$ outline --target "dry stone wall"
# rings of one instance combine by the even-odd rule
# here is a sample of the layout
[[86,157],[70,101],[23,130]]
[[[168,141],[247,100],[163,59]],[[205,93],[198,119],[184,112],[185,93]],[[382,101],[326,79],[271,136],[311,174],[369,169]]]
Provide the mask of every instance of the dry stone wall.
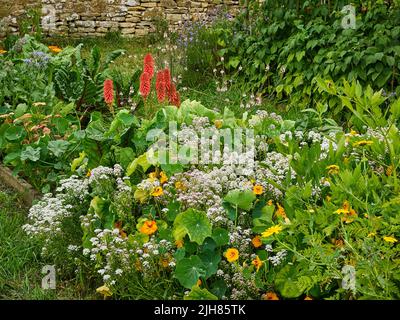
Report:
[[216,10],[225,10],[234,16],[240,8],[239,0],[199,0],[195,1],[183,0],[0,0],[0,36],[9,33],[18,33],[19,19],[30,9],[35,9],[41,11],[41,24],[44,32],[50,35],[64,35],[80,37],[91,36],[102,36],[111,31],[120,31],[125,37],[143,36],[154,30],[154,19],[165,19],[172,28],[178,28],[180,23],[189,20],[202,19]]

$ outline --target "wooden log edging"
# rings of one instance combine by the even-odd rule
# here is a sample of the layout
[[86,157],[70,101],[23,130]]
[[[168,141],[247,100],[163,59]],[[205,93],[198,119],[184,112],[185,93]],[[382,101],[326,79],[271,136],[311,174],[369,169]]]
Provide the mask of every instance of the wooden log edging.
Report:
[[9,168],[0,165],[0,181],[10,188],[21,194],[23,202],[28,206],[32,206],[33,201],[39,197],[39,192],[32,187],[29,183],[22,179],[14,176]]

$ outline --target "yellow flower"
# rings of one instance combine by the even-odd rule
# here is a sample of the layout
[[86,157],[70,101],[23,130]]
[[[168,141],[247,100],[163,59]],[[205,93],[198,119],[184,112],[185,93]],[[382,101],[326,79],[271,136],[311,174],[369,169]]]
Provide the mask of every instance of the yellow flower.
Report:
[[7,53],[7,51],[6,50],[0,49],[0,55],[3,54]]
[[91,175],[91,170],[88,170],[87,175],[86,173],[86,177],[90,177]]
[[102,286],[96,289],[96,292],[102,294],[104,297],[108,297],[112,296],[112,292],[111,292],[110,288],[105,285]]
[[176,239],[175,244],[177,247],[178,248],[182,248],[184,244],[184,241],[182,240],[177,240]]
[[390,243],[395,243],[399,241],[395,238],[391,236],[385,236],[384,235],[383,240]]
[[278,207],[275,213],[276,215],[276,216],[280,217],[287,218],[286,213],[283,207],[278,203],[277,206]]
[[279,298],[276,293],[272,292],[267,292],[266,294],[262,295],[262,300],[279,300]]
[[153,181],[157,180],[157,175],[158,177],[157,172],[152,172],[149,174],[149,178],[152,182]]
[[387,176],[391,176],[393,172],[394,168],[393,165],[389,165],[391,166],[388,166],[385,172]]
[[260,248],[258,247],[262,246],[262,242],[261,237],[257,235],[257,236],[254,237],[251,241],[253,245],[256,248]]
[[339,173],[340,167],[336,165],[330,165],[325,168],[328,170],[328,174],[335,174]]
[[272,206],[273,204],[273,200],[269,200],[267,204],[268,206]]
[[356,141],[358,142],[353,143],[353,147],[360,147],[370,145],[374,144],[373,143],[373,141],[369,140],[359,140],[361,141]]
[[238,260],[239,256],[239,251],[235,248],[230,248],[225,252],[225,256],[228,261],[229,262],[233,262]]
[[152,220],[148,220],[144,222],[139,231],[144,234],[149,235],[150,235],[156,232],[158,229],[156,222],[157,221]]
[[255,185],[253,188],[253,193],[256,195],[261,195],[263,192],[263,187],[260,185]]
[[223,121],[221,120],[216,120],[215,119],[214,124],[217,129],[220,129],[222,127],[223,123]]
[[160,171],[160,183],[163,184],[167,182],[168,180],[168,178],[166,174],[162,171],[161,173]]
[[257,273],[263,264],[263,260],[262,262],[261,260],[257,255],[256,257],[253,261],[252,259],[252,264],[255,266]]
[[163,189],[160,185],[159,187],[156,187],[152,193],[151,195],[155,197],[157,197],[162,196],[164,192],[163,193]]
[[306,300],[313,300],[313,298],[309,296],[307,296],[303,299]]
[[53,53],[59,53],[63,50],[57,46],[48,46],[49,50]]
[[350,132],[350,135],[354,136],[358,134],[355,130],[352,129]]
[[280,225],[276,225],[266,229],[262,234],[261,233],[262,237],[266,238],[274,234],[278,234],[282,231],[283,227]]
[[176,181],[178,182],[175,182],[175,188],[182,191],[186,190],[186,188],[184,184],[180,181]]
[[377,234],[374,232],[372,232],[368,234],[367,237],[373,237]]
[[335,213],[340,214],[345,214],[349,213],[349,211],[343,208],[340,208],[336,210]]

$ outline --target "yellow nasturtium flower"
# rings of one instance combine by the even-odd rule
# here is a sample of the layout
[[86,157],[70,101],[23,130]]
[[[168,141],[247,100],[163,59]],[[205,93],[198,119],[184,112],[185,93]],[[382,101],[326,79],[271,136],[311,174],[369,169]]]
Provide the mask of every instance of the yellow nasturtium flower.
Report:
[[239,258],[239,251],[235,248],[230,248],[225,252],[225,256],[228,261],[229,262],[233,262],[238,260]]
[[263,187],[260,185],[255,185],[253,188],[253,193],[256,195],[261,195],[263,192]]
[[385,236],[384,235],[383,240],[390,243],[395,243],[399,241],[395,238],[391,236]]
[[163,193],[163,189],[160,185],[159,187],[156,187],[152,193],[151,195],[155,197],[157,197],[162,196],[164,192]]
[[148,220],[144,222],[139,231],[144,234],[149,235],[151,235],[155,233],[158,229],[156,222],[157,221],[152,220]]
[[105,285],[102,286],[96,289],[96,292],[102,294],[104,297],[108,297],[112,296],[112,292],[111,292],[110,288]]

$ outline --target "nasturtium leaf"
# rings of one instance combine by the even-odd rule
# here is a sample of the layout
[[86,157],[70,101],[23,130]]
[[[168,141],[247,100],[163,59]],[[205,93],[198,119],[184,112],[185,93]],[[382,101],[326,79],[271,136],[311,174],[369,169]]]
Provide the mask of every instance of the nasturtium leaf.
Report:
[[229,242],[229,234],[227,230],[222,228],[217,228],[213,230],[212,235],[212,239],[216,242],[217,246],[223,246],[228,244]]
[[211,224],[205,212],[200,211],[190,208],[184,212],[180,213],[176,218],[174,222],[174,236],[177,241],[183,238],[185,234],[188,234],[191,241],[193,241],[201,245],[205,239],[211,235],[211,231],[212,229]]
[[194,255],[189,258],[184,258],[178,261],[177,262],[175,272],[175,278],[177,278],[181,285],[189,289],[193,287],[197,282],[200,278],[205,276],[206,272],[205,266],[199,257]]
[[298,287],[296,280],[297,280],[296,276],[298,272],[294,266],[287,265],[281,269],[277,274],[275,279],[275,283],[276,287],[282,296],[286,298],[296,298],[303,294],[303,290]]
[[225,294],[227,290],[227,286],[224,280],[220,279],[212,282],[210,291],[219,298],[222,298]]
[[57,157],[59,157],[67,151],[68,147],[71,144],[67,141],[63,140],[57,140],[55,141],[49,141],[48,145],[48,149]]
[[248,190],[243,191],[239,190],[232,190],[225,196],[224,200],[236,207],[240,208],[247,211],[251,209],[252,205],[253,202],[256,198],[255,194],[252,191]]
[[24,135],[26,133],[23,127],[19,126],[10,126],[5,132],[5,138],[10,141],[13,141],[21,139]]
[[18,118],[25,114],[28,109],[28,106],[25,104],[18,104],[15,110],[15,112],[14,116],[17,118]]
[[200,254],[199,256],[201,259],[204,265],[206,270],[206,274],[205,277],[208,278],[215,274],[216,274],[217,270],[218,270],[218,266],[221,260],[221,255],[214,251],[207,251],[205,252]]
[[175,260],[177,261],[182,260],[185,256],[186,252],[184,247],[180,248],[179,248],[175,251],[174,256]]
[[184,300],[218,300],[218,297],[213,294],[206,289],[205,288],[201,289],[200,287],[196,285],[197,286],[193,286],[190,292],[187,296],[184,297]]
[[30,146],[29,145],[26,149],[21,152],[21,161],[30,160],[34,162],[38,161],[40,158],[40,153],[41,149],[40,147],[36,148],[34,148]]

